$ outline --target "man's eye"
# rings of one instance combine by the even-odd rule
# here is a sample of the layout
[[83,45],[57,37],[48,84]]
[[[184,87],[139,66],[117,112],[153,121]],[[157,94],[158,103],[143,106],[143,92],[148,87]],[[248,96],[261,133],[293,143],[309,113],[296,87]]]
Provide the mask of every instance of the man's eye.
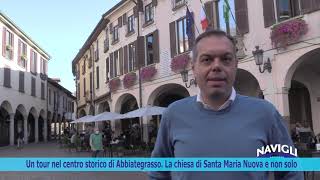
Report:
[[200,60],[203,62],[209,62],[211,60],[207,57],[205,57]]
[[226,56],[222,58],[224,62],[225,61],[231,61],[232,59],[232,57]]

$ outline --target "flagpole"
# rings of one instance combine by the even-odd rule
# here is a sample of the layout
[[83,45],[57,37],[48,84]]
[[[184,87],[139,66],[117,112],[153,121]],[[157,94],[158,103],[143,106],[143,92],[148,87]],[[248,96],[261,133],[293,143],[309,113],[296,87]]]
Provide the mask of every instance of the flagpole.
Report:
[[[193,23],[197,31],[197,32],[199,36],[200,32],[199,29],[198,29],[196,24],[193,18],[192,19]],[[188,10],[189,8],[187,2],[185,5]]]
[[[201,6],[204,12],[206,17],[208,20],[209,22],[210,19],[208,17],[206,10],[205,11],[204,5],[202,1],[203,0],[200,0]],[[210,21],[209,26],[210,24],[210,23],[214,23]],[[211,26],[212,25],[214,24],[211,24]],[[213,19],[212,18],[212,20],[213,20]]]
[[236,27],[237,31],[241,34],[239,35],[242,35],[238,27],[237,23],[233,14],[231,10],[230,6],[228,2],[224,3],[227,5],[228,10],[229,10],[233,20],[234,20]]

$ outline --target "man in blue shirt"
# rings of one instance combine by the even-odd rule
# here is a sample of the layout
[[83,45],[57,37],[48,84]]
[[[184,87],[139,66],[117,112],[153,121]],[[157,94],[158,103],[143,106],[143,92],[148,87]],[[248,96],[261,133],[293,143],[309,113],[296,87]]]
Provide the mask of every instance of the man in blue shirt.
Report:
[[[175,102],[171,104],[163,115],[152,157],[257,157],[257,149],[267,145],[277,144],[293,146],[292,142],[284,124],[281,116],[271,103],[260,99],[240,95],[235,92],[233,85],[235,80],[238,62],[236,58],[236,48],[233,39],[224,32],[215,30],[205,32],[197,37],[193,51],[192,69],[199,89],[198,95],[194,97],[189,97]],[[179,179],[193,180],[204,179],[243,180],[268,180],[268,172],[150,172],[149,177],[156,180]],[[302,173],[298,172],[275,172],[275,179],[292,180],[298,180],[303,179]]]

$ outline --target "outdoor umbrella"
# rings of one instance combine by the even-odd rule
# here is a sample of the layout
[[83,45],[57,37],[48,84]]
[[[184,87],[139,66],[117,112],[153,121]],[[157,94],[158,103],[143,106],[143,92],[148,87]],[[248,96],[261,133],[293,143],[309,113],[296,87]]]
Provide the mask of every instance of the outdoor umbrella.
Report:
[[133,111],[131,111],[125,114],[123,114],[121,118],[123,119],[126,118],[131,118],[147,116],[157,115],[161,115],[166,109],[167,108],[156,106],[145,106],[147,107],[143,107]]
[[79,123],[90,122],[93,117],[92,115],[88,115],[83,117],[82,117],[74,121],[70,122],[71,123]]
[[90,118],[90,122],[97,122],[101,121],[112,120],[121,119],[122,117],[122,115],[118,113],[108,112],[105,112],[101,113],[95,116],[91,119]]

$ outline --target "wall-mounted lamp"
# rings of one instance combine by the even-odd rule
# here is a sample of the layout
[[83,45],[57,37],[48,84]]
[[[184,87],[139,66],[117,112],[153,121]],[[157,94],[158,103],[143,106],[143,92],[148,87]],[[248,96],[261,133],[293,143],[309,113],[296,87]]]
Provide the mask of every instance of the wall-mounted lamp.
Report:
[[[263,55],[264,51],[261,49],[259,49],[259,46],[255,46],[256,50],[252,52],[253,54],[256,65],[260,66],[259,67],[259,69],[260,73],[264,73],[266,69],[269,73],[271,73],[272,67],[269,57],[266,62],[263,62]],[[261,65],[263,65],[263,69],[261,69]]]
[[183,82],[184,82],[186,87],[189,88],[193,85],[196,85],[196,83],[195,79],[190,79],[189,86],[188,83],[188,70],[184,70],[180,72],[182,77]]

